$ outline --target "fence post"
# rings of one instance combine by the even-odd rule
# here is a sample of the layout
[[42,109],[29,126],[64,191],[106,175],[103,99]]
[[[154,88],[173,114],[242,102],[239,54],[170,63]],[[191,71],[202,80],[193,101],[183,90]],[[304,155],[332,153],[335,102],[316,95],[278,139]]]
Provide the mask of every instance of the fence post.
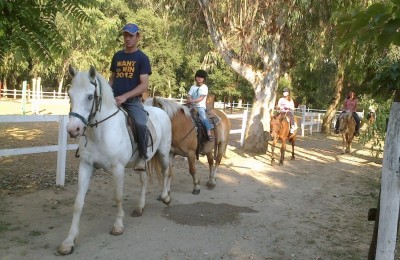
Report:
[[22,114],[25,115],[26,109],[26,95],[27,81],[23,81],[22,94]]
[[301,109],[302,113],[302,118],[301,127],[302,137],[304,137],[305,123],[306,110],[306,106],[304,104],[304,107],[303,105]]
[[67,143],[67,133],[66,129],[68,120],[68,117],[64,115],[60,115],[59,118],[59,125],[58,142],[57,163],[56,184],[57,185],[64,186],[65,182],[65,167],[66,163]]

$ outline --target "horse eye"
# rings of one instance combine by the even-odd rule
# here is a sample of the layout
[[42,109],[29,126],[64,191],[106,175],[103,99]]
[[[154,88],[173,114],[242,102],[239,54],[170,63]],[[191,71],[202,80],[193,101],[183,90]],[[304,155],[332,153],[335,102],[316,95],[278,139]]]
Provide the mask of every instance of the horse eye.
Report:
[[88,100],[92,100],[94,96],[93,95],[89,95],[88,98]]

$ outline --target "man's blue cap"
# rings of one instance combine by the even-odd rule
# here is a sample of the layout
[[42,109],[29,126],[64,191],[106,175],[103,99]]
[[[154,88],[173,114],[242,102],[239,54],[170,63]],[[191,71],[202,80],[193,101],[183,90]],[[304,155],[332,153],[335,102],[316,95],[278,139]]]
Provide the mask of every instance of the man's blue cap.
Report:
[[135,24],[129,23],[125,25],[122,30],[123,32],[127,32],[133,35],[138,32],[139,32],[139,27]]

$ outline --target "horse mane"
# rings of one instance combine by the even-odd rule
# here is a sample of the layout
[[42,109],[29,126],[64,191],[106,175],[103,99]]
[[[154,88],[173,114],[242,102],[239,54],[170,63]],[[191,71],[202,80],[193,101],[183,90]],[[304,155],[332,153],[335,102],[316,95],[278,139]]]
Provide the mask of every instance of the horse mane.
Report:
[[168,115],[171,119],[176,113],[178,113],[181,109],[187,117],[191,117],[189,108],[186,106],[184,106],[174,100],[169,99],[160,97],[156,97],[154,98],[149,98],[144,101],[145,106],[146,105],[153,106],[162,108]]
[[102,75],[97,72],[96,73],[96,77],[100,84],[101,89],[102,97],[104,104],[109,105],[116,105],[116,101],[115,100],[113,91],[111,86],[110,86],[108,81]]

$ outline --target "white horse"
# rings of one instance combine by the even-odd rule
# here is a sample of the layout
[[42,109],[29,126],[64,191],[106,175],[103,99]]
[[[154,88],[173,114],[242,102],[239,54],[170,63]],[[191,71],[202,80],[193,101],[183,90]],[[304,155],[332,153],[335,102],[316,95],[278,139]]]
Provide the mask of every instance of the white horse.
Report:
[[[58,248],[58,252],[63,255],[72,253],[74,246],[74,242],[78,235],[80,218],[84,203],[85,196],[88,189],[91,176],[95,169],[102,168],[113,175],[117,208],[116,220],[110,233],[114,235],[121,235],[124,230],[123,221],[124,213],[122,205],[123,193],[124,170],[128,163],[135,162],[138,156],[137,143],[130,139],[126,115],[116,104],[111,87],[103,76],[97,73],[92,66],[88,72],[79,72],[70,66],[69,71],[73,78],[69,94],[71,102],[70,118],[67,128],[69,135],[75,138],[79,137],[79,152],[80,158],[78,184],[79,188],[74,205],[72,223],[67,237]],[[148,172],[150,176],[153,169],[160,179],[163,175],[163,190],[159,197],[166,204],[170,203],[170,188],[171,170],[169,153],[171,148],[171,124],[168,115],[161,109],[150,106],[144,106],[149,115],[149,123],[155,127],[148,127],[153,132],[151,138],[152,142],[148,148]],[[147,171],[140,171],[140,177],[142,188],[137,210],[138,214],[142,214],[145,204],[145,195],[147,183]]]

